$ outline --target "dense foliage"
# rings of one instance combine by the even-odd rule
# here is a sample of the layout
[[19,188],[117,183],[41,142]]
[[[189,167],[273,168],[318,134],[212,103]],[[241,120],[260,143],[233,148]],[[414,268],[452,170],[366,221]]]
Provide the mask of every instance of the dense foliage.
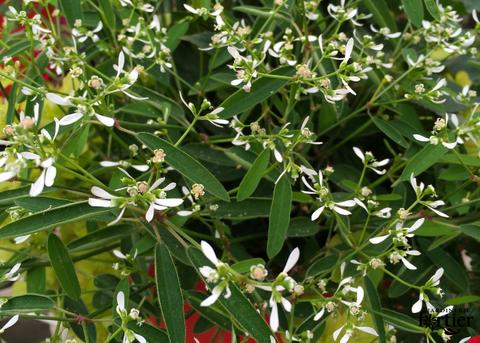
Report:
[[13,283],[13,297],[0,297],[0,315],[11,317],[1,334],[23,317],[47,319],[58,323],[49,342],[214,342],[342,342],[464,342],[480,333],[479,258],[480,224],[478,214],[480,130],[476,36],[480,28],[475,1],[429,0],[341,0],[316,2],[299,0],[225,1],[27,0],[0,4],[4,18],[0,28],[1,122],[0,185],[0,284]]

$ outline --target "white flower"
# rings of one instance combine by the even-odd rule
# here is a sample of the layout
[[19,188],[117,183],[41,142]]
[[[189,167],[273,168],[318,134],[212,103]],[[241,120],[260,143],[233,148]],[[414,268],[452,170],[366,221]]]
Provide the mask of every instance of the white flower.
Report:
[[[94,185],[91,189],[92,194],[93,194],[101,199],[93,198],[89,198],[88,201],[90,206],[95,207],[106,207],[104,208],[116,207],[114,200],[119,198],[112,195],[106,191]],[[118,217],[107,225],[110,226],[116,224],[122,217],[125,211],[126,207],[123,207]]]
[[20,273],[18,273],[15,277],[14,275],[19,269],[21,265],[21,263],[18,263],[14,265],[11,270],[2,277],[3,280],[1,281],[17,281],[20,277]]
[[0,334],[3,334],[5,330],[15,325],[19,318],[19,316],[18,314],[14,316],[0,329]]
[[79,37],[81,37],[77,40],[80,42],[84,42],[90,37],[94,43],[95,43],[99,41],[99,37],[94,33],[100,32],[103,28],[103,24],[100,20],[96,28],[92,31],[80,32],[75,28],[72,30],[72,35],[78,38]]
[[346,21],[350,20],[356,16],[357,14],[357,9],[349,10],[345,9],[345,0],[341,0],[341,4],[340,6],[336,6],[330,3],[327,8],[327,10],[331,17],[332,17],[338,21]]
[[385,159],[381,161],[378,162],[373,159],[373,155],[369,152],[368,152],[364,155],[362,151],[358,148],[357,147],[353,147],[353,149],[355,153],[362,161],[366,166],[366,167],[371,169],[375,172],[380,175],[382,175],[386,173],[385,169],[381,171],[375,168],[380,167],[386,165],[389,161],[389,159]]
[[[224,280],[222,277],[222,281],[216,286],[212,290],[212,294],[201,302],[200,306],[205,307],[210,306],[215,303],[222,293],[225,288],[226,294],[223,296],[227,299],[231,296],[231,292],[228,286],[228,280]],[[215,252],[210,244],[202,240],[201,245],[202,251],[204,254],[217,269],[224,266],[223,262],[219,261],[216,256]],[[209,279],[213,273],[217,272],[214,269],[208,266],[204,266],[199,269],[203,276]],[[216,281],[215,279],[210,281]],[[218,274],[217,277],[218,280]]]
[[41,174],[35,182],[31,186],[29,194],[31,197],[35,197],[41,194],[43,190],[44,186],[49,187],[53,185],[57,172],[56,167],[52,165],[55,160],[51,157],[40,163],[40,167],[44,168]]
[[207,15],[208,14],[215,17],[222,13],[223,9],[223,8],[213,12],[209,13],[207,9],[205,8],[195,9],[192,7],[186,4],[184,4],[184,8],[188,11],[194,14],[201,16]]
[[337,212],[338,214],[345,215],[351,215],[351,212],[347,211],[341,207],[352,207],[356,205],[355,201],[351,200],[346,200],[348,201],[339,202],[327,201],[325,205],[317,209],[311,216],[311,220],[314,221],[319,218],[319,217],[325,208],[326,207],[327,207],[331,210]]
[[[108,93],[108,94],[113,93],[119,91],[121,91],[126,95],[131,98],[135,100],[146,100],[149,98],[147,97],[137,97],[130,94],[124,91],[130,87],[137,81],[138,77],[138,72],[136,68],[133,69],[129,74],[123,70],[125,63],[125,57],[123,51],[119,53],[118,61],[118,65],[114,65],[113,67],[117,72],[117,73],[116,77],[119,78],[122,73],[124,73],[128,74],[129,81],[127,84],[123,84],[119,89]],[[112,125],[113,126],[114,122]]]
[[402,223],[397,223],[395,230],[389,230],[389,233],[386,235],[375,237],[368,240],[373,244],[378,244],[386,240],[390,235],[394,236],[396,241],[402,241],[406,246],[407,244],[406,237],[410,238],[414,236],[413,232],[419,228],[424,222],[426,218],[421,218],[414,223],[410,228],[402,228]]
[[100,165],[104,167],[111,167],[118,166],[127,167],[130,166],[135,169],[139,171],[144,172],[148,171],[150,168],[150,166],[146,165],[134,165],[130,164],[130,162],[121,161],[119,162],[107,161],[103,161],[99,163],[101,164]]

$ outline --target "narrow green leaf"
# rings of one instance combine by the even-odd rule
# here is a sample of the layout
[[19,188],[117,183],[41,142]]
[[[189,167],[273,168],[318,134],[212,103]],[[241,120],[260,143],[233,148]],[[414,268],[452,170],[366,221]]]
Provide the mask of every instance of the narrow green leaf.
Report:
[[282,248],[285,240],[290,220],[290,212],[292,200],[292,194],[291,185],[287,178],[286,172],[277,183],[274,190],[273,199],[270,214],[267,248],[267,255],[271,258],[278,254]]
[[[363,278],[365,289],[365,293],[367,302],[372,309],[378,312],[382,312],[382,309],[376,288],[369,276],[364,276]],[[373,320],[376,330],[378,337],[380,343],[386,343],[386,335],[384,321],[381,315],[377,314],[372,314]]]
[[195,322],[193,329],[193,334],[201,334],[206,332],[214,328],[215,326],[216,325],[206,318],[202,316],[199,316]]
[[72,204],[72,201],[65,199],[39,196],[37,197],[26,197],[15,200],[15,204],[23,208],[33,212],[42,212],[70,204]]
[[[226,108],[221,112],[219,113],[219,117],[223,119],[228,119],[249,109],[264,100],[268,98],[280,90],[289,80],[264,77],[260,77],[252,83],[251,90],[250,92],[245,92],[245,90],[241,89],[236,92],[224,101],[219,107]],[[271,72],[272,75],[287,76],[293,76],[295,72],[294,68],[287,66],[281,67]]]
[[16,102],[18,86],[18,83],[14,82],[11,88],[8,101],[8,106],[6,116],[6,124],[9,125],[13,123],[14,115],[16,108]]
[[394,327],[404,331],[416,333],[424,333],[424,328],[418,327],[418,320],[410,317],[406,315],[390,309],[382,309],[382,313],[384,314],[384,321],[394,326]]
[[427,9],[434,19],[438,21],[441,21],[441,14],[435,1],[436,0],[424,0],[425,5]]
[[[131,321],[127,324],[127,328],[140,335],[145,338],[148,343],[164,343],[168,342],[168,336],[165,331],[153,326],[149,324],[142,324],[140,327],[135,321]],[[115,322],[122,324],[118,318]]]
[[[249,170],[255,161],[258,157],[258,155],[250,150],[246,151],[243,147],[237,146],[229,148],[224,152],[230,159],[237,163],[241,165],[248,170]],[[266,179],[274,183],[280,175],[280,171],[275,168],[269,174],[265,176],[265,180]],[[269,167],[272,165],[270,164],[267,166]]]
[[[7,50],[0,54],[0,60],[3,60],[4,57],[9,56],[14,57],[12,56],[17,56],[23,52],[29,49],[31,45],[29,40],[22,40],[24,39],[20,40],[16,43],[10,46],[10,49]],[[39,41],[34,41],[35,46],[38,42]]]
[[480,239],[480,223],[471,223],[473,224],[468,224],[460,225],[460,230],[464,233],[477,239]]
[[445,305],[455,305],[473,302],[479,302],[480,300],[480,296],[476,296],[472,295],[473,296],[466,296],[458,297],[446,300],[445,303]]
[[163,243],[159,243],[156,248],[155,253],[155,272],[157,291],[159,302],[165,323],[169,337],[170,343],[184,343],[186,334],[184,313],[183,310],[183,298],[176,269],[171,256],[167,248]]
[[382,195],[377,195],[375,198],[375,200],[380,201],[393,201],[402,200],[403,198],[401,195],[397,194],[386,194]]
[[0,239],[20,236],[44,231],[68,224],[82,221],[88,218],[96,216],[100,214],[110,212],[111,208],[98,208],[90,206],[87,201],[83,202],[83,201],[58,207],[47,211],[32,215],[10,223],[4,226],[0,232]]
[[136,231],[135,227],[127,224],[120,224],[118,225],[110,226],[93,232],[83,236],[69,243],[66,247],[71,253],[80,252],[93,249],[104,246],[130,235]]
[[68,23],[71,28],[74,28],[75,21],[78,19],[83,20],[83,15],[81,5],[81,1],[79,0],[59,0],[61,7],[62,11],[65,15],[67,19]]
[[242,201],[249,197],[256,189],[268,165],[269,160],[270,156],[270,149],[264,149],[262,153],[256,159],[251,168],[250,168],[240,184],[237,196],[238,201]]
[[270,214],[272,199],[266,198],[249,198],[241,202],[237,202],[237,200],[231,197],[230,202],[216,202],[220,206],[216,211],[211,214],[212,217],[220,218],[237,219],[244,219],[260,217],[268,217]]
[[[76,301],[69,297],[65,297],[64,304],[64,309],[71,312],[78,314],[78,315],[87,316],[90,312],[84,301],[81,298]],[[86,324],[88,339],[89,337],[89,342],[97,342],[97,333],[95,323],[91,321],[91,323]],[[84,342],[86,341],[84,333],[83,326],[74,322],[69,322],[70,326],[73,332]],[[72,316],[67,315],[67,317],[72,318]]]
[[203,165],[181,150],[166,141],[148,133],[139,133],[137,136],[138,139],[152,150],[163,149],[166,156],[165,161],[177,171],[195,183],[202,184],[205,188],[205,190],[225,201],[230,201],[228,194],[221,184]]
[[408,18],[416,27],[420,27],[424,18],[423,4],[422,1],[416,0],[402,0],[402,3],[404,7],[406,14]]
[[470,175],[469,174],[462,165],[455,165],[446,169],[439,175],[439,179],[449,181],[461,181],[469,179]]
[[396,143],[405,148],[408,148],[408,144],[405,140],[392,125],[380,119],[376,118],[372,118],[373,121],[376,126],[388,137]]
[[441,245],[453,239],[462,233],[460,232],[462,231],[453,231],[437,239],[429,246],[428,250],[432,250]]
[[[480,167],[480,159],[476,157],[464,154],[459,154],[459,155],[461,159],[466,165]],[[452,154],[446,154],[439,159],[439,162],[445,163],[456,164],[461,164],[456,155]]]
[[[12,203],[17,199],[29,196],[29,192],[31,188],[30,184],[27,186],[22,187],[15,189],[10,189],[0,192],[0,205],[3,205]],[[45,190],[47,191],[51,188],[47,188]]]
[[420,237],[417,239],[422,248],[425,255],[439,268],[444,268],[444,275],[453,283],[463,290],[468,290],[469,286],[469,281],[464,269],[451,255],[439,247],[432,250],[428,250],[428,246],[430,245],[431,241]]
[[402,181],[409,180],[412,173],[416,176],[423,172],[439,160],[439,158],[447,152],[449,149],[440,144],[436,145],[428,144],[416,155],[410,160],[408,164],[403,171],[400,180]]
[[4,304],[1,309],[2,312],[24,312],[46,311],[50,310],[55,307],[55,302],[50,298],[40,295],[29,294],[15,297],[8,299],[7,303]]
[[98,0],[100,5],[100,7],[102,10],[108,25],[110,29],[115,29],[115,15],[114,13],[112,4],[110,0]]
[[263,259],[259,258],[252,258],[254,259],[250,259],[238,262],[232,265],[231,268],[235,270],[236,272],[244,274],[250,272],[250,268],[252,265],[256,265],[260,264],[265,265],[265,261]]
[[161,111],[167,103],[170,106],[171,110],[170,114],[183,119],[185,113],[180,105],[173,100],[163,95],[148,88],[140,86],[133,86],[130,88],[134,93],[139,95],[143,97],[148,97],[148,100],[143,100],[148,104]]
[[323,272],[328,270],[334,267],[337,262],[339,257],[338,254],[333,254],[322,258],[311,265],[309,269],[307,270],[306,277],[313,277],[318,275]]
[[186,293],[186,298],[189,304],[202,316],[207,319],[214,324],[228,331],[232,331],[232,325],[230,320],[227,315],[222,313],[223,311],[219,310],[216,306],[204,307],[200,306],[200,303],[208,297],[208,295],[202,292],[196,291],[190,291]]
[[[264,7],[260,7],[250,6],[244,5],[246,6],[238,6],[233,8],[233,10],[253,15],[261,18],[265,18],[267,19],[271,17],[272,16],[271,12],[274,8]],[[289,22],[292,18],[290,14],[287,12],[283,11],[279,11],[273,15],[274,20],[275,19]]]
[[27,270],[27,293],[45,294],[46,288],[46,267],[38,267]]
[[78,300],[81,295],[81,289],[74,266],[73,262],[64,244],[60,238],[52,232],[48,238],[47,249],[48,247],[48,254],[54,271],[57,278],[65,292],[74,300]]
[[[444,219],[436,219],[435,221],[427,220],[420,226],[420,228],[415,231],[415,236],[429,236],[434,237],[442,235],[448,234],[454,229],[449,225],[449,222]],[[410,221],[407,225],[413,224],[414,221]],[[443,223],[448,224],[443,226]]]
[[[232,317],[236,319],[238,322],[252,338],[259,342],[277,342],[277,341],[268,325],[263,318],[255,309],[252,304],[234,284],[229,283],[229,287],[232,295],[227,299],[222,294],[217,300],[222,304]],[[197,271],[204,281],[208,285],[210,289],[214,288],[215,284],[207,282],[199,272],[198,269],[204,266],[216,267],[207,259],[200,250],[190,247],[187,251],[188,255]]]
[[397,27],[394,19],[389,9],[385,0],[363,0],[363,2],[367,8],[370,13],[372,13],[375,20],[380,27],[387,27],[393,32],[398,32]]
[[189,26],[187,22],[184,22],[176,24],[169,29],[167,41],[165,42],[165,46],[169,48],[172,52],[177,48],[180,43],[180,42],[179,38],[183,36],[187,33],[188,29],[188,25]]

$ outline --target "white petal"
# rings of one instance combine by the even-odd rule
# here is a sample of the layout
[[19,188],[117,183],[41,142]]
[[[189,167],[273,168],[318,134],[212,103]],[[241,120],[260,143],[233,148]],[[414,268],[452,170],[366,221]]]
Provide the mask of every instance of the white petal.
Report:
[[152,202],[149,207],[149,209],[148,209],[145,217],[148,222],[152,221],[152,220],[154,216],[155,209],[154,204],[154,202]]
[[356,304],[359,305],[362,303],[364,296],[364,292],[363,288],[359,286],[357,289],[357,299]]
[[35,182],[35,183],[32,184],[31,187],[29,194],[31,197],[35,197],[41,194],[45,185],[45,176],[46,170],[44,169],[41,174]]
[[346,200],[348,201],[338,202],[334,203],[339,206],[346,207],[351,207],[355,206],[356,202],[353,200]]
[[420,298],[412,307],[412,313],[417,313],[421,311],[422,307],[422,301]]
[[141,343],[147,343],[146,339],[142,336],[138,334],[134,333],[134,335],[135,339]]
[[169,199],[156,199],[155,202],[156,203],[163,206],[172,207],[176,207],[180,205],[184,202],[184,200],[180,198],[171,198]]
[[107,199],[114,199],[118,197],[112,195],[106,191],[99,187],[95,186],[94,185],[91,189],[92,194],[100,198]]
[[[343,61],[346,63],[347,63],[350,58],[353,49],[354,43],[354,39],[352,38],[351,37],[347,43],[345,52],[345,56]],[[356,10],[352,11],[353,12]]]
[[11,327],[18,321],[19,317],[19,315],[18,314],[13,317],[3,326],[2,330],[5,330]]
[[425,137],[418,134],[414,134],[413,137],[417,140],[423,142],[429,142],[430,140],[430,139]]
[[345,334],[340,341],[340,343],[347,343],[351,336],[350,334],[346,333]]
[[108,117],[95,113],[96,118],[103,124],[108,127],[113,127],[115,124],[115,120],[112,118]]
[[89,205],[93,207],[101,207],[108,208],[113,207],[110,200],[106,200],[93,198],[89,198],[88,201]]
[[176,187],[176,183],[174,182],[171,183],[167,185],[167,186],[163,188],[164,191],[168,191],[172,190]]
[[24,152],[20,153],[24,158],[29,160],[40,159],[41,157],[37,154],[29,152]]
[[219,262],[217,258],[214,250],[211,245],[207,243],[208,242],[202,240],[201,243],[201,245],[202,251],[207,258],[216,266]]
[[125,57],[123,51],[121,51],[118,58],[117,73],[117,77],[119,77],[120,73],[123,72],[124,65],[125,61]]
[[274,301],[272,305],[272,307],[270,315],[270,326],[273,332],[275,332],[278,330],[279,326],[278,310],[277,303]]
[[31,235],[30,234],[28,235],[20,236],[15,238],[14,241],[15,239],[15,244],[20,244],[26,241]]
[[346,324],[343,325],[343,326],[338,329],[333,333],[333,337],[335,341],[336,341],[339,335],[343,328]]
[[313,221],[317,220],[323,211],[325,207],[326,206],[323,206],[321,207],[314,212],[311,216],[311,220]]
[[333,210],[338,213],[342,215],[351,215],[351,212],[348,211],[339,207],[335,206],[334,206]]
[[73,113],[75,114],[70,114],[63,117],[59,120],[59,125],[64,126],[72,124],[76,122],[82,118],[84,114],[80,113]]
[[206,278],[209,277],[209,276],[213,270],[214,269],[209,266],[204,266],[199,268],[200,273]]
[[123,208],[120,212],[117,218],[113,221],[109,223],[108,222],[108,226],[110,226],[114,225],[120,221],[123,216],[124,213],[126,208]]
[[120,310],[124,310],[125,308],[125,296],[123,292],[124,291],[121,291],[117,293],[117,311]]
[[373,244],[378,244],[382,242],[387,239],[388,236],[389,238],[389,235],[383,235],[385,236],[375,237],[368,240]]
[[356,155],[363,161],[365,160],[365,157],[363,153],[359,148],[355,147],[353,147],[353,149]]
[[404,251],[407,255],[418,256],[422,254],[419,251],[415,250],[410,250],[406,251]]
[[53,103],[58,105],[65,106],[70,106],[72,105],[68,98],[64,98],[54,93],[47,93],[46,96],[47,99]]
[[53,166],[51,166],[46,169],[45,182],[45,186],[50,187],[53,185],[56,175],[57,171],[55,167]]
[[221,293],[221,290],[217,287],[215,287],[212,291],[212,295],[211,295],[207,298],[201,302],[200,306],[203,307],[207,307],[213,305],[219,297]]
[[425,219],[426,218],[422,218],[418,220],[407,230],[409,233],[414,231],[416,230],[424,223]]
[[318,321],[323,315],[325,311],[325,308],[322,308],[314,317],[314,321]]
[[355,328],[361,331],[372,334],[373,335],[378,336],[377,332],[372,328],[369,327],[355,326]]
[[283,272],[287,273],[294,267],[298,260],[300,256],[300,251],[298,247],[296,247],[290,254],[287,261],[284,270],[283,268]]
[[6,172],[0,173],[0,182],[4,182],[9,180],[11,179],[17,175],[16,172],[13,172],[10,171]]
[[104,167],[109,167],[118,166],[119,164],[118,162],[108,161],[103,161],[99,163],[101,164],[100,165]]
[[406,259],[404,257],[400,256],[400,258],[404,264],[406,268],[410,269],[411,270],[416,270],[417,268]]
[[275,158],[279,163],[283,162],[283,159],[281,154],[275,149],[274,150],[274,154]]
[[282,304],[284,308],[287,312],[290,312],[292,307],[291,303],[286,299],[282,297],[281,300]]
[[150,168],[150,166],[146,165],[132,165],[132,169],[133,168],[139,171],[144,172],[148,171]]
[[367,210],[367,214],[369,212],[365,204],[358,199],[356,198],[354,198],[355,203],[362,207],[366,212]]
[[446,214],[437,210],[430,206],[427,206],[427,207],[441,217],[448,218],[450,217]]

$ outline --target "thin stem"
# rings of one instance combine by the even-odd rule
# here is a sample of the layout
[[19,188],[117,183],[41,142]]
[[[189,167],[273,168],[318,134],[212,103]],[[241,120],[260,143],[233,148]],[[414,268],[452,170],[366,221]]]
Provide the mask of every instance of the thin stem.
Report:
[[190,125],[184,133],[175,144],[175,147],[177,147],[183,140],[188,134],[190,130],[194,127],[195,123],[198,121],[198,117],[195,117],[191,124]]
[[122,330],[123,332],[123,328],[121,327],[117,329],[104,343],[108,343],[112,341]]

